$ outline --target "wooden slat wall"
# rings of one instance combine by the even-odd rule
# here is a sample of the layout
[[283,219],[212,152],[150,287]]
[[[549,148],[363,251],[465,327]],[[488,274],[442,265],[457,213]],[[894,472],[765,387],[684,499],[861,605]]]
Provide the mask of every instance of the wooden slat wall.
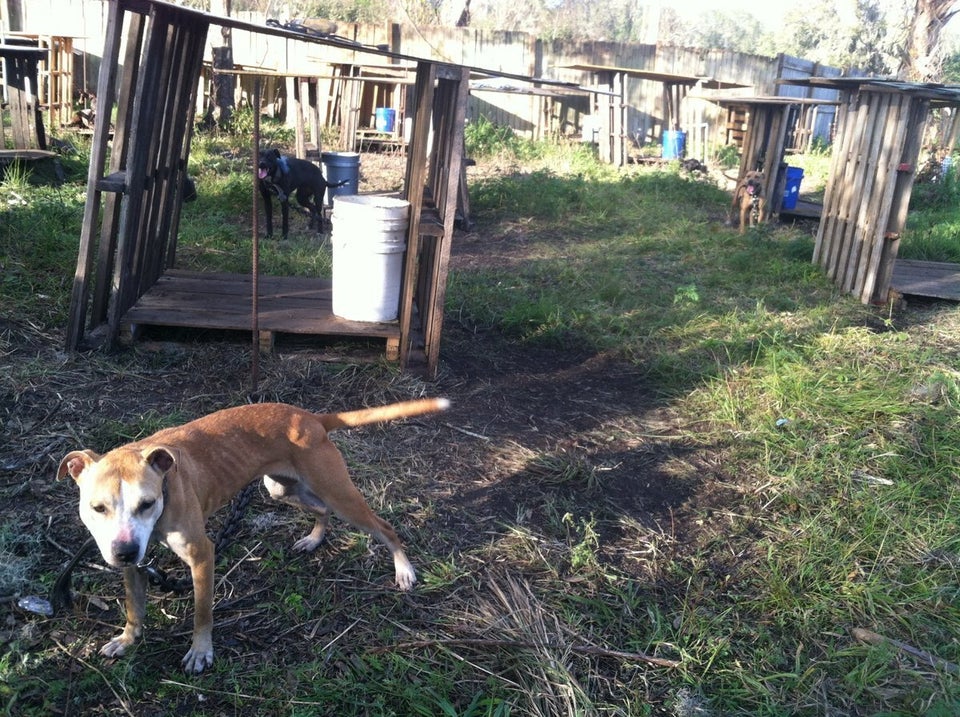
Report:
[[856,295],[864,302],[885,301],[900,235],[906,220],[906,211],[929,105],[928,101],[903,92],[871,91],[861,88],[859,92],[846,92],[840,111],[839,142],[835,145],[813,259],[844,292]]
[[[91,153],[87,199],[67,332],[67,348],[76,350],[83,336],[88,298],[93,290],[92,326],[107,322],[111,341],[116,340],[122,315],[153,285],[174,256],[183,181],[185,176],[196,101],[197,82],[203,58],[208,24],[198,18],[184,23],[175,9],[155,5],[151,13],[127,12],[119,3],[112,3],[99,85],[109,89],[100,96],[104,106],[118,105],[116,126],[110,149],[110,173],[105,176],[109,123],[97,123]],[[117,98],[113,97],[123,34],[127,37],[123,79]],[[102,214],[99,249],[94,243],[98,214]],[[96,282],[89,280],[96,271]]]
[[4,125],[9,122],[10,138],[4,136],[4,128],[0,127],[0,139],[16,150],[47,150],[46,137],[38,94],[38,66],[45,54],[42,50],[25,46],[16,46],[4,45],[0,50],[0,57],[5,62],[6,74],[3,78],[8,98],[7,105],[3,112]]

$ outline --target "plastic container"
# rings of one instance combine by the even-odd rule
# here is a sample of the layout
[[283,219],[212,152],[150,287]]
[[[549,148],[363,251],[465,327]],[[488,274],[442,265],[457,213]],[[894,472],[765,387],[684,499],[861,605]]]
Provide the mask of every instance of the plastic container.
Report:
[[392,108],[375,108],[375,127],[376,131],[386,133],[393,133],[395,128],[396,118],[396,110]]
[[325,179],[332,185],[346,180],[346,184],[338,187],[331,186],[327,188],[325,203],[328,207],[333,206],[333,200],[335,196],[348,195],[354,195],[358,193],[359,187],[359,176],[360,154],[356,152],[322,152],[321,157]]
[[802,168],[786,166],[786,179],[782,204],[780,209],[787,210],[792,210],[796,208],[800,186],[804,172]]
[[663,132],[662,143],[662,159],[681,159],[685,153],[685,146],[686,132],[678,130],[669,130]]
[[397,320],[403,269],[403,262],[409,218],[409,201],[394,198],[368,195],[335,196],[333,205],[331,242],[333,250],[332,285],[332,306],[334,315],[347,320],[366,322],[388,322]]
[[598,118],[591,115],[584,115],[581,119],[581,143],[597,143],[599,131]]
[[954,160],[952,156],[946,156],[941,162],[941,167],[940,178],[942,181],[953,168],[954,164]]

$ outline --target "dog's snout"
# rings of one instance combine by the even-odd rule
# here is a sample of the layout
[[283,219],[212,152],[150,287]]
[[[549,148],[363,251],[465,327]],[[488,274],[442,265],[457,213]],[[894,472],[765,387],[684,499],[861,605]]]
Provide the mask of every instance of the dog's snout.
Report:
[[131,564],[137,562],[140,550],[138,542],[132,541],[114,541],[111,545],[111,552],[117,561],[126,564]]

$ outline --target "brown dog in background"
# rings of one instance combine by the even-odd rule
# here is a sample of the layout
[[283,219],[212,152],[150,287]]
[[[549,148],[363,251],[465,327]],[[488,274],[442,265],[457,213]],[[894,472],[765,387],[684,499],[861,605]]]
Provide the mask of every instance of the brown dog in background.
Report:
[[342,454],[327,436],[331,430],[426,414],[446,409],[447,399],[424,399],[347,412],[318,415],[286,404],[253,404],[225,409],[99,455],[87,449],[69,452],[59,464],[58,480],[69,474],[80,488],[79,514],[109,565],[123,569],[126,594],[126,623],[122,633],[103,645],[100,653],[112,657],[121,656],[141,636],[146,608],[147,574],[139,568],[151,538],[166,543],[190,568],[194,588],[195,608],[192,644],[181,663],[188,673],[200,673],[213,663],[212,623],[214,580],[214,546],[206,533],[206,520],[249,483],[261,477],[271,497],[315,514],[313,531],[293,544],[294,551],[312,552],[324,539],[331,511],[350,524],[371,534],[387,546],[393,558],[397,585],[402,590],[412,589],[417,577],[392,526],[372,512],[350,478]]
[[[739,214],[739,233],[744,235],[748,222],[751,227],[766,221],[766,211],[763,187],[764,183],[763,173],[759,171],[748,171],[738,183],[733,198],[732,211]],[[753,210],[756,203],[756,211]]]

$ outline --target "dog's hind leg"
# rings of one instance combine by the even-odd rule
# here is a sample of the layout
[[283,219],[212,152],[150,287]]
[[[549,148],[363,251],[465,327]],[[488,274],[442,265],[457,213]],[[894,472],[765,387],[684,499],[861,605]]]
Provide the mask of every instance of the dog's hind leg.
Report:
[[289,478],[285,476],[264,476],[264,484],[273,499],[295,506],[313,514],[316,518],[314,526],[310,533],[294,543],[293,550],[300,552],[309,552],[317,548],[324,540],[329,522],[329,509],[325,503],[308,488],[304,484],[299,478]]
[[322,193],[320,194],[321,198],[319,201],[317,187],[310,187],[305,185],[296,190],[296,197],[299,204],[303,207],[308,210],[310,219],[309,222],[309,228],[319,231],[322,229],[322,216],[320,213],[319,202],[322,201]]
[[297,472],[303,480],[280,477],[265,478],[265,483],[272,497],[297,506],[315,515],[316,521],[312,531],[295,543],[294,548],[303,551],[313,550],[321,543],[325,535],[331,510],[339,517],[354,527],[370,534],[387,547],[393,557],[397,586],[403,590],[410,590],[416,582],[416,574],[403,549],[401,543],[392,526],[372,511],[363,496],[350,479],[346,465],[340,453],[332,443],[325,441],[320,447],[309,449],[309,456]]

